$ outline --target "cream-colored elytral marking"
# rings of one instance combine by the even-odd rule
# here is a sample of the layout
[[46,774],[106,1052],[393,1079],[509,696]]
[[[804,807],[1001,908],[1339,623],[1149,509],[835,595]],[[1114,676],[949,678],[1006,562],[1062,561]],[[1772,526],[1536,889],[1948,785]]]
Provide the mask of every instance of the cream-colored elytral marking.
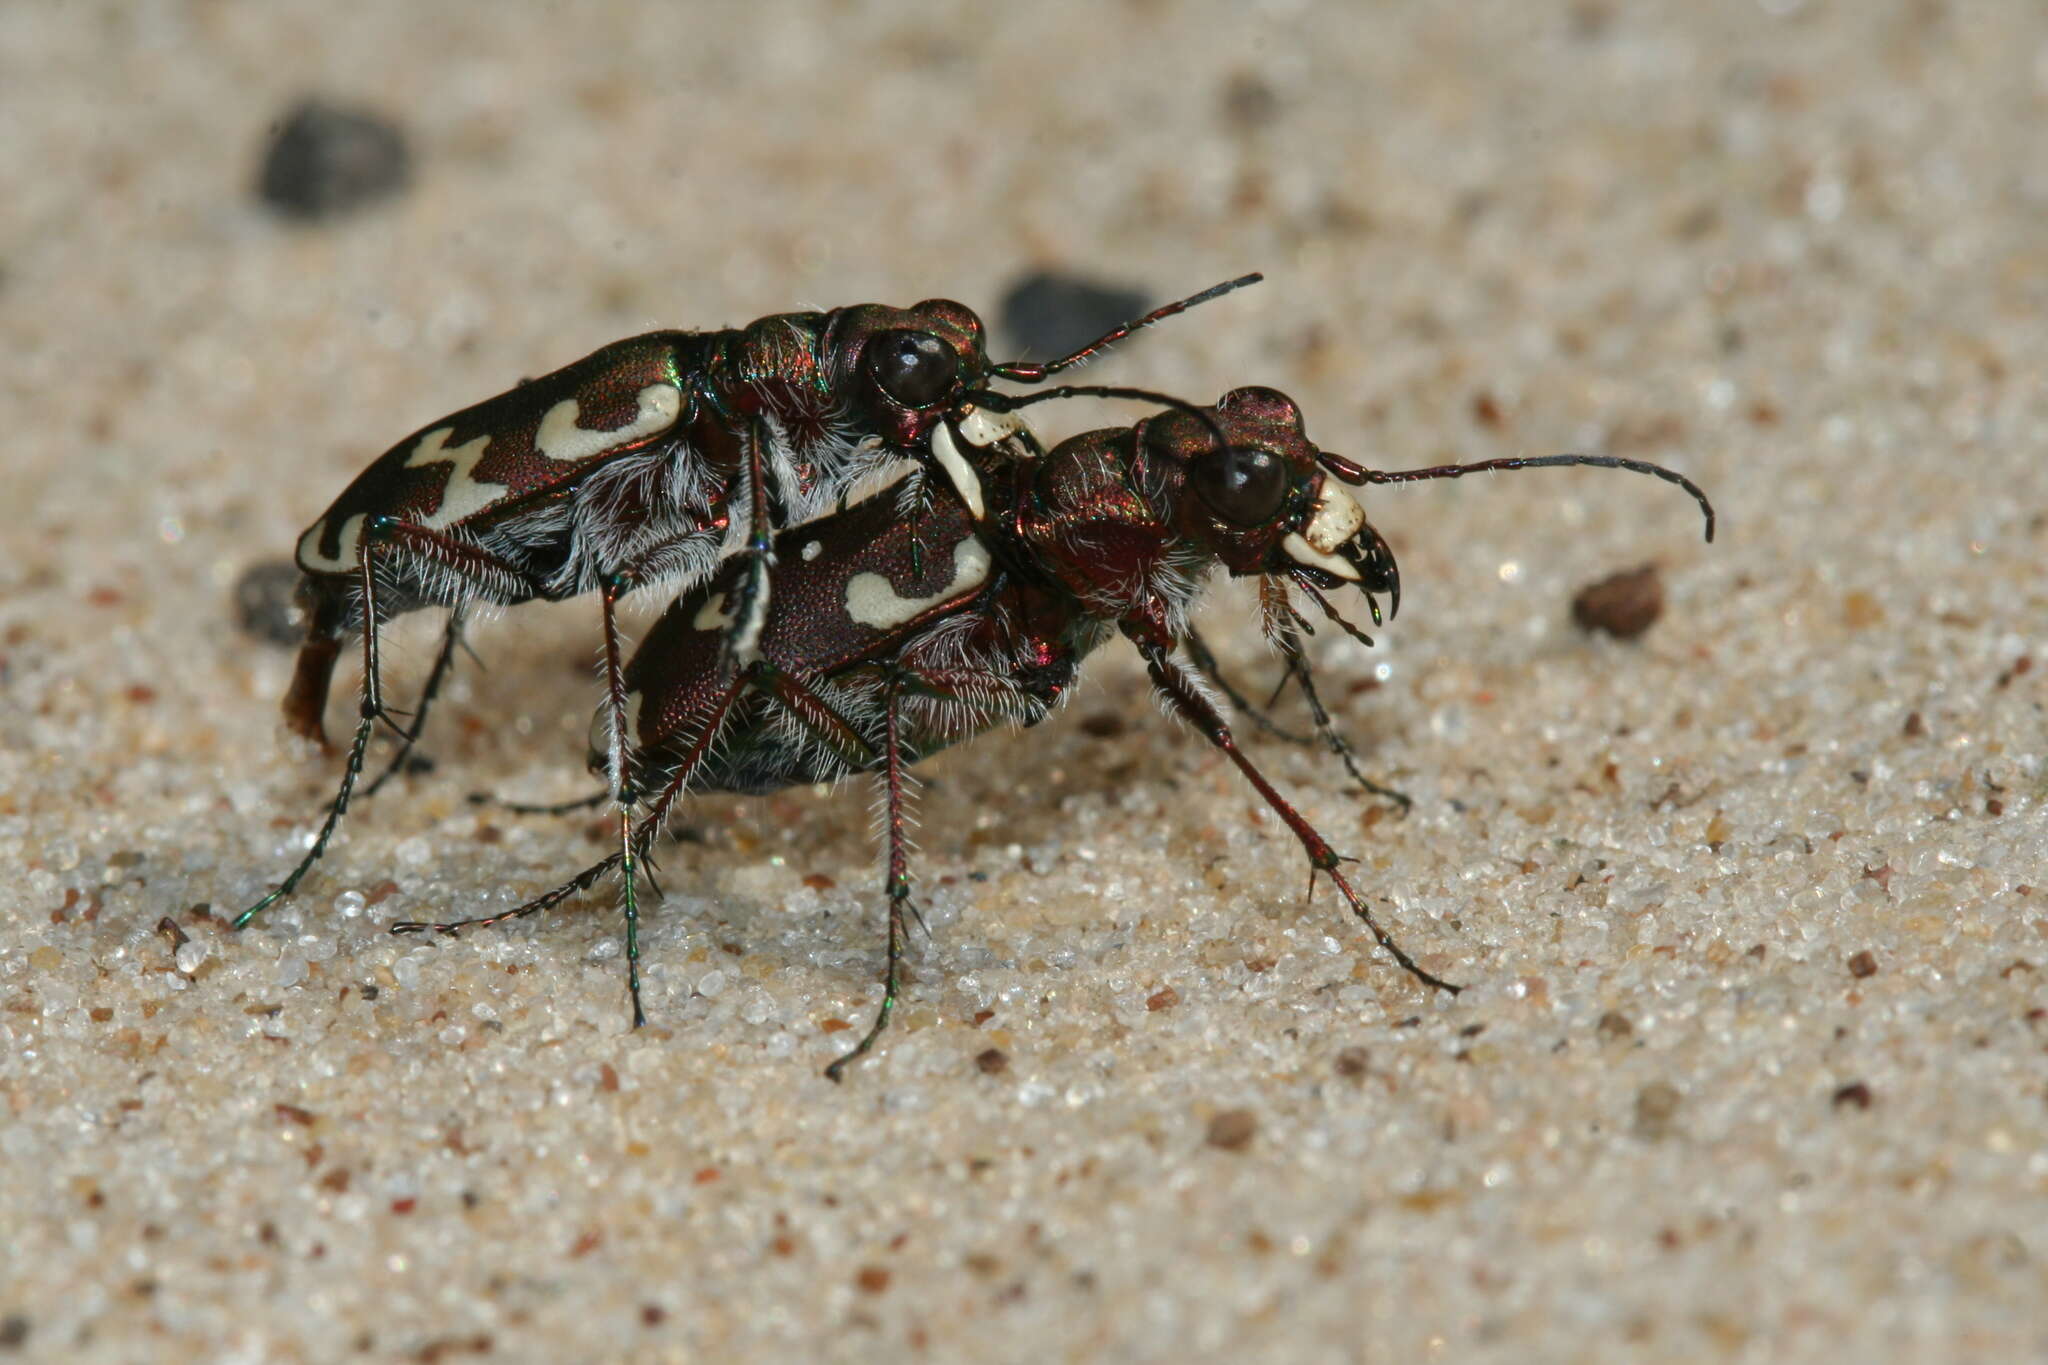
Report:
[[575,398],[564,399],[552,406],[542,418],[534,438],[535,448],[546,458],[561,462],[572,462],[598,455],[660,432],[673,425],[681,410],[682,393],[675,384],[659,382],[644,387],[639,393],[637,415],[623,427],[607,431],[588,430],[578,425],[580,406]]
[[445,480],[439,505],[433,513],[419,519],[418,524],[429,529],[443,529],[459,522],[490,505],[502,494],[504,486],[484,483],[474,476],[474,469],[491,442],[490,434],[482,435],[460,446],[449,447],[447,441],[454,431],[451,426],[436,429],[422,436],[403,466],[409,468],[445,463],[451,466]]
[[985,519],[986,507],[979,478],[959,451],[948,424],[942,422],[932,430],[930,440],[932,452],[940,466],[961,497],[973,519],[978,522]]
[[1316,549],[1299,533],[1289,533],[1282,542],[1283,547],[1290,556],[1303,564],[1314,567],[1346,580],[1360,581],[1360,573],[1352,564],[1331,554]]
[[701,607],[692,622],[694,629],[705,632],[722,632],[733,624],[735,618],[730,610],[724,593],[714,593]]
[[1347,491],[1335,485],[1334,481],[1326,479],[1311,517],[1303,533],[1308,544],[1317,551],[1331,553],[1350,540],[1365,521],[1363,510]]
[[340,529],[337,552],[331,557],[324,555],[319,548],[326,526],[325,518],[315,524],[302,536],[297,549],[297,558],[300,568],[310,570],[343,571],[356,569],[360,536],[366,520],[366,514],[359,513],[346,520]]
[[847,584],[846,607],[849,617],[856,623],[886,630],[909,622],[926,610],[986,581],[991,563],[989,551],[979,539],[971,536],[959,541],[954,550],[955,571],[953,581],[935,594],[920,598],[903,598],[883,575],[870,572],[854,576]]

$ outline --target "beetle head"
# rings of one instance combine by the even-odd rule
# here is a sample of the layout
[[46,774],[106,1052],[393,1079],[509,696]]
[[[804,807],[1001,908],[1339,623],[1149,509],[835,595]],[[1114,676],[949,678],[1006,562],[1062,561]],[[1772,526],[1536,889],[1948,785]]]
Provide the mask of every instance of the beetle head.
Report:
[[1306,436],[1300,409],[1288,396],[1270,388],[1248,387],[1227,392],[1208,412],[1169,411],[1138,424],[1134,457],[1144,480],[1161,479],[1176,532],[1211,553],[1234,575],[1266,574],[1287,578],[1308,589],[1331,590],[1349,583],[1369,597],[1384,591],[1398,607],[1399,579],[1393,553],[1348,490],[1328,472],[1323,454]]
[[922,442],[939,423],[969,405],[971,392],[986,383],[990,373],[983,322],[971,309],[951,300],[933,299],[903,310],[882,305],[863,305],[841,311],[830,343],[835,371],[829,378],[836,391],[851,394],[864,426],[896,446],[907,448]]

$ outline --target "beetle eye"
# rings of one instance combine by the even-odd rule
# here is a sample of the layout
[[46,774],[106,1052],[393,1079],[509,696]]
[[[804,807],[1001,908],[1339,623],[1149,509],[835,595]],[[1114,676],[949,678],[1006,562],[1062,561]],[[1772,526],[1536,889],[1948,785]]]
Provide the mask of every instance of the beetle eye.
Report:
[[957,383],[957,360],[952,349],[935,334],[913,331],[893,331],[876,336],[869,344],[864,362],[880,389],[895,401],[914,409],[929,407],[950,393]]
[[1279,511],[1289,491],[1289,467],[1278,455],[1256,447],[1236,447],[1209,453],[1195,459],[1190,469],[1190,480],[1201,498],[1224,520],[1249,527],[1270,520]]

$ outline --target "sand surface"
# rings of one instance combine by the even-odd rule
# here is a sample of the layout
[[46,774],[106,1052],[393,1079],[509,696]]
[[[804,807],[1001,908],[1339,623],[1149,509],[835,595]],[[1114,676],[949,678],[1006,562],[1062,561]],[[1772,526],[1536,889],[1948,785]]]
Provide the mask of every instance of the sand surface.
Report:
[[[2028,3],[1124,4],[462,7],[367,3],[11,4],[0,10],[0,408],[6,430],[0,592],[0,1357],[65,1361],[586,1360],[2018,1360],[2048,1356],[2048,866],[2042,859],[2048,585],[2047,16]],[[1369,768],[1415,796],[1405,819],[1352,791],[1326,755],[1251,739],[1268,771],[1348,854],[1377,914],[1463,997],[1430,997],[1377,953],[1224,760],[1159,717],[1128,650],[1105,651],[1067,715],[929,763],[916,868],[926,920],[907,1008],[881,1054],[837,1088],[818,1075],[878,998],[882,885],[864,790],[701,801],[686,810],[646,932],[649,1029],[629,1032],[613,897],[450,943],[391,938],[387,923],[506,909],[603,853],[595,822],[479,811],[466,794],[578,795],[598,636],[593,604],[520,609],[482,627],[428,745],[439,766],[363,804],[302,894],[239,935],[223,926],[298,855],[337,773],[277,723],[291,652],[238,626],[232,591],[404,432],[623,335],[816,306],[954,296],[988,312],[1033,268],[1072,271],[1161,299],[1255,268],[1270,280],[1130,345],[1090,374],[1206,399],[1242,382],[1285,387],[1322,444],[1383,468],[1580,448],[1671,463],[1711,489],[1723,521],[1713,546],[1678,491],[1620,473],[1544,472],[1372,493],[1368,509],[1402,560],[1404,607],[1373,650],[1321,636],[1318,674]],[[253,193],[267,130],[308,95],[378,110],[407,140],[407,187],[358,213],[290,223]],[[1634,643],[1585,634],[1569,611],[1584,584],[1652,562],[1665,611]],[[1270,686],[1247,592],[1225,590],[1206,618],[1236,671]],[[424,676],[437,625],[422,614],[390,636],[398,693]],[[1042,412],[1052,437],[1132,415],[1072,403]]]

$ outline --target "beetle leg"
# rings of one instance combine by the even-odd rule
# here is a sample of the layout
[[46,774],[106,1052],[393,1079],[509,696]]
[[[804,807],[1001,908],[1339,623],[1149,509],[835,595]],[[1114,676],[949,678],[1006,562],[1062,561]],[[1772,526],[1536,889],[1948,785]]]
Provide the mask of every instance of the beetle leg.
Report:
[[634,1027],[645,1025],[638,968],[638,909],[631,873],[641,859],[670,807],[709,756],[732,708],[752,681],[750,672],[733,678],[704,709],[699,729],[642,828],[622,838],[621,848],[550,891],[511,910],[494,915],[447,922],[400,921],[390,927],[393,934],[433,932],[451,937],[463,929],[484,927],[540,913],[592,887],[615,868],[622,870],[626,890],[622,898],[626,924],[626,951]]
[[[1182,643],[1197,671],[1221,691],[1237,712],[1247,718],[1259,730],[1287,743],[1304,746],[1313,743],[1313,738],[1282,727],[1272,720],[1269,711],[1271,700],[1264,706],[1252,701],[1224,675],[1214,654],[1197,631],[1190,626],[1183,637]],[[1288,680],[1288,675],[1283,675],[1282,688]]]
[[462,634],[467,612],[467,604],[458,604],[452,610],[445,627],[441,645],[408,725],[401,731],[399,748],[379,775],[363,789],[362,796],[368,798],[381,789],[406,761],[424,730],[430,710],[452,668],[455,652],[463,646]]
[[[424,723],[425,699],[411,734],[391,720],[383,705],[380,660],[380,623],[377,602],[378,552],[413,554],[458,576],[481,596],[511,597],[538,592],[538,586],[518,568],[477,548],[427,528],[381,516],[368,525],[358,547],[364,663],[356,726],[339,786],[310,849],[273,890],[238,915],[230,927],[242,929],[264,910],[291,894],[323,855],[349,805],[364,767],[367,745],[379,720],[393,727],[407,747]],[[459,640],[459,629],[451,622],[451,640]],[[452,642],[444,645],[444,652],[452,652]],[[430,691],[439,686],[430,680]]]
[[854,1047],[827,1066],[824,1075],[838,1083],[845,1068],[870,1050],[887,1026],[899,997],[901,962],[911,884],[908,872],[908,843],[905,832],[905,792],[903,747],[901,740],[901,689],[899,680],[892,675],[885,694],[884,787],[886,805],[888,938],[883,997],[869,1030]]
[[1357,764],[1355,750],[1336,727],[1313,685],[1311,668],[1298,631],[1291,622],[1283,622],[1274,632],[1274,641],[1286,663],[1287,677],[1295,681],[1310,711],[1316,733],[1353,779],[1365,791],[1392,802],[1403,815],[1413,808],[1413,800],[1407,794],[1377,782],[1365,775]]
[[750,505],[746,547],[741,553],[747,560],[746,570],[735,595],[734,618],[725,635],[725,656],[729,667],[739,669],[760,660],[759,641],[767,620],[770,592],[770,571],[776,562],[772,549],[772,532],[764,446],[769,437],[764,420],[757,416],[749,419],[745,435],[747,480]]
[[1455,994],[1461,988],[1425,970],[1381,927],[1342,873],[1341,860],[1324,838],[1288,803],[1238,747],[1227,723],[1172,657],[1169,640],[1159,638],[1153,623],[1138,616],[1119,623],[1145,660],[1154,687],[1167,704],[1229,758],[1269,806],[1298,838],[1314,870],[1330,876],[1351,909],[1382,947],[1404,970],[1426,985]]

